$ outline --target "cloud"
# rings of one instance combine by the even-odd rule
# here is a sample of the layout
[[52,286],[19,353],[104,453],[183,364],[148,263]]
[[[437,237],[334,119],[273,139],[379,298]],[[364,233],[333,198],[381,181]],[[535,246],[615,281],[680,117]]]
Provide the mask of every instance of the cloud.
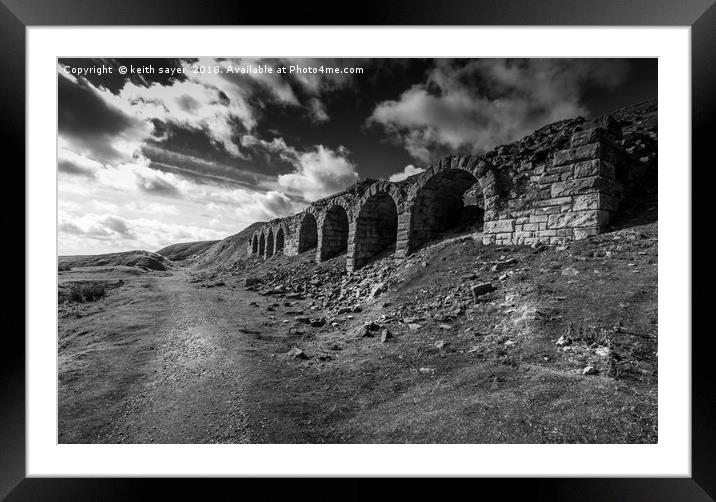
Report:
[[[96,87],[83,77],[69,76],[58,67],[58,71],[64,78],[60,78],[60,131],[74,140],[78,144],[89,142],[88,149],[97,152],[104,149],[102,159],[107,160],[117,159],[119,152],[127,153],[144,140],[163,140],[161,123],[204,132],[214,143],[236,158],[247,159],[247,154],[240,149],[241,135],[250,134],[256,127],[268,103],[302,109],[313,122],[324,122],[330,119],[326,107],[320,98],[322,94],[350,85],[353,75],[322,73],[310,74],[246,73],[227,73],[226,68],[267,64],[273,68],[297,63],[291,60],[270,60],[201,58],[195,62],[185,61],[183,65],[185,79],[149,83],[145,80],[127,80],[115,93],[104,87]],[[194,66],[208,68],[222,68],[221,72],[193,72]],[[302,60],[301,64],[318,66],[326,62]],[[116,144],[121,132],[127,135],[121,148]],[[77,110],[87,110],[80,114]]]
[[317,98],[312,98],[314,99],[309,100],[309,112],[311,117],[314,122],[327,122],[330,118],[327,113],[325,105]]
[[91,180],[95,179],[95,172],[103,167],[100,163],[66,150],[60,149],[58,153],[58,172],[64,174],[71,176],[76,176],[86,178]]
[[71,144],[74,151],[83,154],[103,163],[124,160],[131,157],[145,138],[152,134],[152,125],[125,113],[122,109],[104,99],[104,93],[93,86],[83,78],[73,80],[65,78],[58,78],[58,127],[60,138],[67,144]]
[[134,235],[130,229],[125,220],[117,216],[109,214],[100,215],[88,214],[71,220],[66,218],[61,219],[58,228],[62,233],[99,239],[103,239],[119,237],[130,237]]
[[141,174],[137,174],[137,186],[143,191],[149,193],[167,197],[180,197],[181,195],[178,188],[170,182],[158,176],[154,176],[148,177]]
[[358,180],[358,175],[355,164],[348,159],[349,152],[345,147],[340,146],[334,150],[323,145],[314,145],[310,150],[300,151],[286,144],[284,138],[274,138],[270,142],[249,136],[243,139],[244,144],[264,151],[293,166],[294,171],[290,173],[277,175],[277,186],[291,194],[297,196],[306,201],[314,201],[342,190]]
[[481,153],[501,144],[512,142],[551,122],[588,113],[582,102],[585,87],[589,85],[603,86],[611,88],[619,84],[625,76],[627,65],[620,60],[584,60],[538,59],[519,60],[481,59],[465,63],[445,60],[439,60],[423,82],[407,89],[398,99],[381,102],[375,108],[366,123],[381,127],[404,147],[414,158],[428,162],[447,151],[464,150],[474,153]]
[[139,249],[156,250],[169,244],[187,240],[216,240],[226,236],[225,231],[190,225],[166,222],[145,218],[125,218],[113,215],[89,213],[80,216],[62,215],[58,226],[61,236],[61,254],[79,254],[90,248],[94,253],[113,252],[119,249]]
[[389,176],[388,180],[392,182],[398,182],[403,180],[409,177],[422,172],[426,169],[422,168],[418,168],[411,164],[405,166],[402,172],[395,173]]

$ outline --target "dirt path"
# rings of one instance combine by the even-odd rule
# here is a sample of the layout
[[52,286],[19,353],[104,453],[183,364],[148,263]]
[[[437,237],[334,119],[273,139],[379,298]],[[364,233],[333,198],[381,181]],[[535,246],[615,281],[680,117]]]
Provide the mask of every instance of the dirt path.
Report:
[[224,442],[239,443],[251,441],[243,410],[242,371],[241,356],[234,351],[225,350],[231,345],[223,305],[219,302],[215,290],[191,288],[184,274],[178,273],[159,282],[161,289],[170,299],[168,321],[158,333],[158,339],[163,341],[154,350],[155,355],[148,366],[148,379],[133,386],[123,407],[125,412],[114,425],[112,433],[118,440],[141,443],[209,443]]
[[[60,442],[64,436],[71,442],[152,443],[239,443],[256,441],[247,424],[245,400],[249,360],[242,351],[236,328],[248,306],[250,293],[234,291],[228,288],[200,288],[190,283],[187,274],[177,272],[168,277],[152,278],[146,286],[159,309],[152,314],[156,322],[147,335],[135,340],[116,341],[124,334],[116,334],[112,348],[108,348],[107,337],[99,339],[99,329],[114,321],[115,329],[123,313],[112,304],[80,319],[85,328],[82,343],[76,341],[67,349],[75,360],[85,360],[85,368],[94,369],[95,377],[72,380],[67,386],[60,385]],[[94,414],[98,427],[73,427],[72,418],[63,421],[63,417],[79,417],[88,412]],[[114,303],[133,294],[132,289],[119,288]],[[104,401],[106,408],[92,399],[99,389],[105,391]],[[92,352],[90,346],[102,344],[103,349]],[[131,381],[125,376],[130,369],[134,376]],[[95,333],[92,329],[93,324],[99,327]],[[90,343],[90,335],[98,338]],[[130,322],[122,319],[124,326]]]

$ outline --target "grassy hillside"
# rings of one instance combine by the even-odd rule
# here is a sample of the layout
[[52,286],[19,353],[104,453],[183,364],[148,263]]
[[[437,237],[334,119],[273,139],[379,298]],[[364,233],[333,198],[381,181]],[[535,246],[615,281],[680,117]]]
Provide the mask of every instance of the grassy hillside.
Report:
[[136,267],[149,270],[153,270],[164,271],[172,267],[171,262],[163,256],[159,254],[147,251],[138,250],[124,252],[95,255],[71,255],[58,257],[58,265],[61,270],[67,270],[72,268],[87,267],[112,267],[116,266],[127,267]]
[[156,253],[165,257],[170,260],[177,262],[193,258],[197,255],[205,251],[210,247],[221,241],[215,240],[211,241],[198,241],[172,244],[156,251]]
[[196,269],[213,269],[224,268],[233,264],[248,256],[247,247],[247,243],[254,231],[263,225],[265,222],[257,222],[250,225],[238,233],[228,237],[211,245],[202,252],[195,255],[184,263]]

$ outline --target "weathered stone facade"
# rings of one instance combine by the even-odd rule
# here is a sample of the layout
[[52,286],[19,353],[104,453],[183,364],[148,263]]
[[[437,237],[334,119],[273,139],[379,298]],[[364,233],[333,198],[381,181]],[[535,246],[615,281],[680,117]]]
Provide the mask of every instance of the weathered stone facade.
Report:
[[518,142],[500,147],[484,155],[450,154],[426,168],[424,172],[397,183],[381,180],[363,179],[343,192],[313,203],[301,213],[267,223],[253,235],[248,244],[248,252],[267,257],[280,253],[294,255],[315,248],[317,261],[322,261],[346,252],[346,266],[349,271],[357,269],[379,254],[392,253],[397,258],[402,258],[439,236],[459,218],[467,204],[483,221],[482,239],[485,244],[557,244],[585,238],[602,232],[619,205],[622,190],[617,178],[621,153],[619,125],[610,115],[590,122],[580,118],[551,124]]

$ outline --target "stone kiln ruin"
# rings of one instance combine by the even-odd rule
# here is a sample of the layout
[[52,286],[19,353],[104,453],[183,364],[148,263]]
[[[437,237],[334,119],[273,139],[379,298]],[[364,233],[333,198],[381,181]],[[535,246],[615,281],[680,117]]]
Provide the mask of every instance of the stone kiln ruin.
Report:
[[348,271],[356,270],[378,255],[391,252],[397,258],[403,258],[459,223],[474,231],[482,230],[482,241],[486,244],[558,244],[602,233],[619,205],[622,189],[617,173],[624,148],[619,125],[613,117],[607,116],[590,122],[580,118],[558,122],[547,126],[518,142],[502,146],[484,155],[455,154],[444,157],[420,173],[400,182],[367,179],[361,180],[344,191],[313,203],[301,213],[269,222],[255,232],[248,244],[249,252],[266,258],[278,254],[294,255],[315,248],[317,263],[346,252]]

